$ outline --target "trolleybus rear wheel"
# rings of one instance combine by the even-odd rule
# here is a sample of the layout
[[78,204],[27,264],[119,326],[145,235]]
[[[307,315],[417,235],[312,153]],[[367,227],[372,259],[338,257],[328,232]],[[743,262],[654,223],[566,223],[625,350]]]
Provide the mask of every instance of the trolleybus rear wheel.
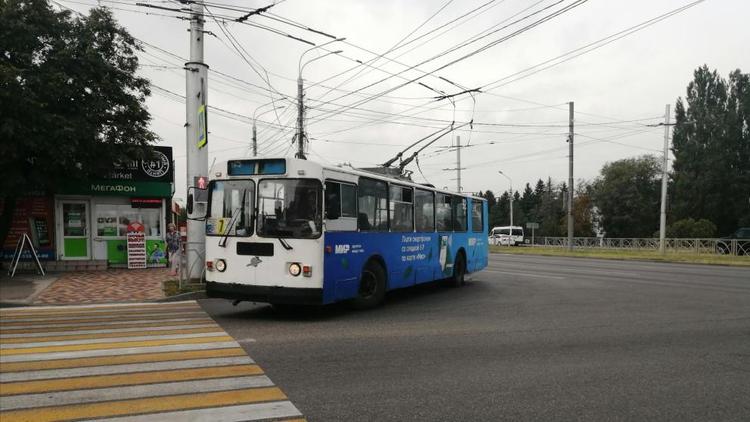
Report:
[[465,280],[466,266],[465,259],[463,254],[459,252],[456,256],[454,263],[452,276],[448,279],[448,283],[450,287],[459,287],[464,284]]

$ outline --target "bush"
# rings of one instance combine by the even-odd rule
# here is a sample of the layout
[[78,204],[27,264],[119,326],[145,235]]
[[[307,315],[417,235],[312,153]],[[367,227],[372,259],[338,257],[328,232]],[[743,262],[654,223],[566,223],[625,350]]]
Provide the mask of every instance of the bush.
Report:
[[679,220],[667,227],[666,234],[667,238],[711,238],[715,236],[717,228],[711,221],[704,219],[695,220],[691,218]]

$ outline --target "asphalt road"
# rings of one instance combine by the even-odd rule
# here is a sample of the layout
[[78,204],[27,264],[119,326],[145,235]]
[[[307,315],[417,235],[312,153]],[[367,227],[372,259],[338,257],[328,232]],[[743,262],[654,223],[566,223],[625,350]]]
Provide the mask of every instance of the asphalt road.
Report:
[[368,421],[405,420],[455,421],[494,420],[750,420],[750,269],[725,267],[526,256],[491,255],[490,266],[460,290],[431,285],[390,293],[384,307],[369,311],[352,311],[342,306],[282,313],[266,305],[242,304],[235,307],[223,300],[205,300],[200,303],[228,333],[232,334],[311,421],[364,420]]

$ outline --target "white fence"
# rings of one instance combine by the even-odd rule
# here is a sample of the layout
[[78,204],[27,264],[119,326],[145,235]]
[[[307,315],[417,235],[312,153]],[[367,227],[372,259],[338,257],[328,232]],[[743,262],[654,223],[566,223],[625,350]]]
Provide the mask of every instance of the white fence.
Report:
[[[665,240],[667,250],[710,254],[737,255],[750,256],[750,240],[704,239],[670,238]],[[573,241],[574,248],[607,249],[659,250],[660,242],[658,238],[609,238],[587,237],[575,237]],[[558,247],[568,247],[568,237],[537,237],[535,246]]]

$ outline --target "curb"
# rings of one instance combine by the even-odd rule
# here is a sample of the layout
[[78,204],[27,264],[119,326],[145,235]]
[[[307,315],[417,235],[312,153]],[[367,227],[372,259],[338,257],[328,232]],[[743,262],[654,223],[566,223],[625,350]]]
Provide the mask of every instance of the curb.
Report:
[[153,300],[153,302],[159,303],[178,302],[176,301],[194,300],[203,299],[207,298],[205,290],[201,290],[199,291],[189,292],[176,295],[160,299]]

